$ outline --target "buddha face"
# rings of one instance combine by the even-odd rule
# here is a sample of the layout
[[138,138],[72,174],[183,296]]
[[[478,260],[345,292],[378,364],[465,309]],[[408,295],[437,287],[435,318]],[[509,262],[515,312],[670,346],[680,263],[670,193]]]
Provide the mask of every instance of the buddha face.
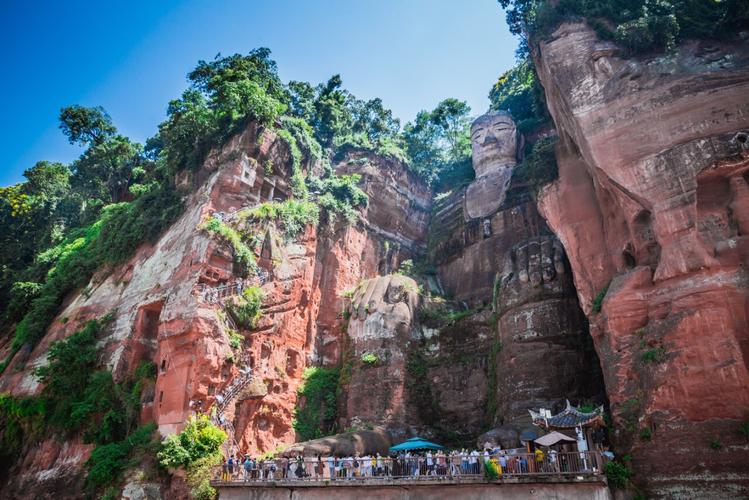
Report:
[[510,115],[504,112],[491,112],[477,118],[473,123],[471,128],[472,158],[473,167],[477,177],[482,177],[498,167],[511,166],[517,163],[516,156],[517,140],[515,124]]

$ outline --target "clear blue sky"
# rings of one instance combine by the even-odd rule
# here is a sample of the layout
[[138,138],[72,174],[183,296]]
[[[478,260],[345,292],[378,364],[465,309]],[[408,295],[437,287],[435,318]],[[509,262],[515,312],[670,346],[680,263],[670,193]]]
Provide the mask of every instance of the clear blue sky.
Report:
[[0,94],[5,98],[0,149],[0,187],[22,180],[22,172],[40,159],[68,162],[79,156],[81,150],[69,144],[58,129],[57,116],[61,107],[72,104],[105,106],[122,134],[141,142],[156,132],[157,124],[163,120],[168,101],[178,96],[186,86],[185,76],[200,59],[212,59],[218,52],[227,55],[263,46],[270,48],[283,80],[305,80],[316,84],[339,72],[346,88],[362,99],[380,97],[402,122],[411,120],[420,109],[431,109],[444,97],[466,99],[476,115],[488,108],[487,93],[496,78],[513,64],[517,42],[509,33],[497,0],[189,0],[170,2],[155,0],[42,1],[0,0],[0,46],[4,58]]

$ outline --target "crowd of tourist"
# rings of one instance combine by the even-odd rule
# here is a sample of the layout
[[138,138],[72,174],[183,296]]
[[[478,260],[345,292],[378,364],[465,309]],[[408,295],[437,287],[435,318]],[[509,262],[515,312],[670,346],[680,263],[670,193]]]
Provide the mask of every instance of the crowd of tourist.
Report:
[[265,459],[253,458],[248,455],[241,456],[231,456],[223,460],[221,480],[242,480],[247,481],[292,479],[343,480],[383,477],[405,478],[424,476],[457,476],[484,475],[489,467],[497,474],[519,474],[573,472],[590,468],[597,468],[595,463],[583,463],[583,461],[595,461],[595,457],[576,453],[561,453],[552,448],[546,452],[538,448],[532,453],[527,453],[523,450],[457,450],[447,453],[442,451],[406,452],[393,456],[383,456],[378,453],[373,455],[325,456]]

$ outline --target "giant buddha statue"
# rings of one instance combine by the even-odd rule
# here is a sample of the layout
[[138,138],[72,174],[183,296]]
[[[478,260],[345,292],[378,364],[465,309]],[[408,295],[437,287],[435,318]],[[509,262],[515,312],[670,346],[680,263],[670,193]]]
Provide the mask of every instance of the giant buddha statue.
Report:
[[481,116],[474,121],[471,127],[472,163],[476,176],[475,180],[469,185],[466,191],[465,204],[467,218],[472,219],[485,217],[496,211],[504,202],[506,193],[511,181],[513,169],[517,164],[518,146],[518,136],[515,124],[510,114],[503,111],[493,111]]
[[[496,433],[504,446],[516,445],[520,434],[531,425],[528,409],[546,408],[554,411],[568,399],[575,402],[596,398],[600,384],[598,361],[591,348],[585,317],[579,306],[575,289],[562,246],[539,213],[529,187],[513,179],[513,172],[519,164],[523,141],[510,114],[502,111],[492,111],[477,118],[471,126],[472,160],[475,178],[467,187],[454,189],[440,199],[433,216],[433,256],[443,288],[456,300],[477,306],[492,307],[496,320],[496,328],[485,338],[500,342],[503,349],[493,358],[496,391],[487,397],[494,398],[496,412],[492,417]],[[461,387],[436,388],[440,402],[460,393]],[[472,340],[477,335],[475,325],[460,334]],[[476,351],[489,351],[489,346],[477,346]]]

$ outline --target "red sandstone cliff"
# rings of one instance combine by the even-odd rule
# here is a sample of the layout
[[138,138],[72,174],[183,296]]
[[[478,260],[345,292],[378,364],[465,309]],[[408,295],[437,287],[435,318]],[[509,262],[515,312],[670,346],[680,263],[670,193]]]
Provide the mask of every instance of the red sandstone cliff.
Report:
[[[639,478],[654,496],[709,498],[749,496],[749,450],[737,430],[749,413],[749,224],[749,142],[749,51],[746,46],[689,41],[671,55],[634,59],[623,58],[611,43],[599,40],[593,30],[581,23],[564,23],[540,47],[534,58],[560,138],[557,151],[560,179],[544,189],[539,198],[539,209],[566,248],[580,301],[590,321],[593,338],[602,366],[620,451],[631,453]],[[599,314],[592,301],[610,283]],[[650,440],[638,437],[644,428],[653,433]]]
[[[103,361],[120,379],[131,372],[143,358],[157,363],[158,375],[154,391],[142,399],[141,421],[155,421],[163,435],[180,430],[187,418],[198,408],[207,409],[216,404],[218,395],[224,397],[223,416],[235,430],[234,438],[244,451],[263,452],[296,441],[292,421],[303,370],[309,365],[339,363],[342,328],[343,292],[356,286],[362,280],[397,267],[400,261],[423,252],[431,193],[400,163],[375,157],[354,163],[355,154],[338,168],[343,173],[359,173],[371,201],[356,224],[326,224],[317,231],[310,226],[296,239],[281,238],[272,227],[268,228],[263,248],[254,248],[270,277],[264,284],[263,316],[255,330],[239,332],[244,338],[240,349],[232,349],[229,340],[230,323],[221,304],[205,300],[199,289],[233,282],[238,276],[231,248],[199,227],[215,213],[229,214],[265,201],[288,198],[289,152],[286,144],[270,132],[252,124],[208,158],[199,172],[181,177],[177,182],[194,186],[183,214],[153,246],[143,245],[128,262],[111,270],[100,270],[84,293],[72,296],[23,366],[19,355],[0,378],[0,390],[17,395],[35,394],[41,389],[31,370],[43,363],[50,344],[76,331],[88,320],[116,311],[115,319],[102,338]],[[26,458],[19,463],[4,491],[11,497],[35,496],[37,491],[80,492],[82,467],[93,446],[72,442],[60,446],[53,439],[28,446]],[[233,397],[225,397],[247,368],[252,368],[252,380]],[[270,163],[276,166],[274,172],[266,172],[263,166]]]

